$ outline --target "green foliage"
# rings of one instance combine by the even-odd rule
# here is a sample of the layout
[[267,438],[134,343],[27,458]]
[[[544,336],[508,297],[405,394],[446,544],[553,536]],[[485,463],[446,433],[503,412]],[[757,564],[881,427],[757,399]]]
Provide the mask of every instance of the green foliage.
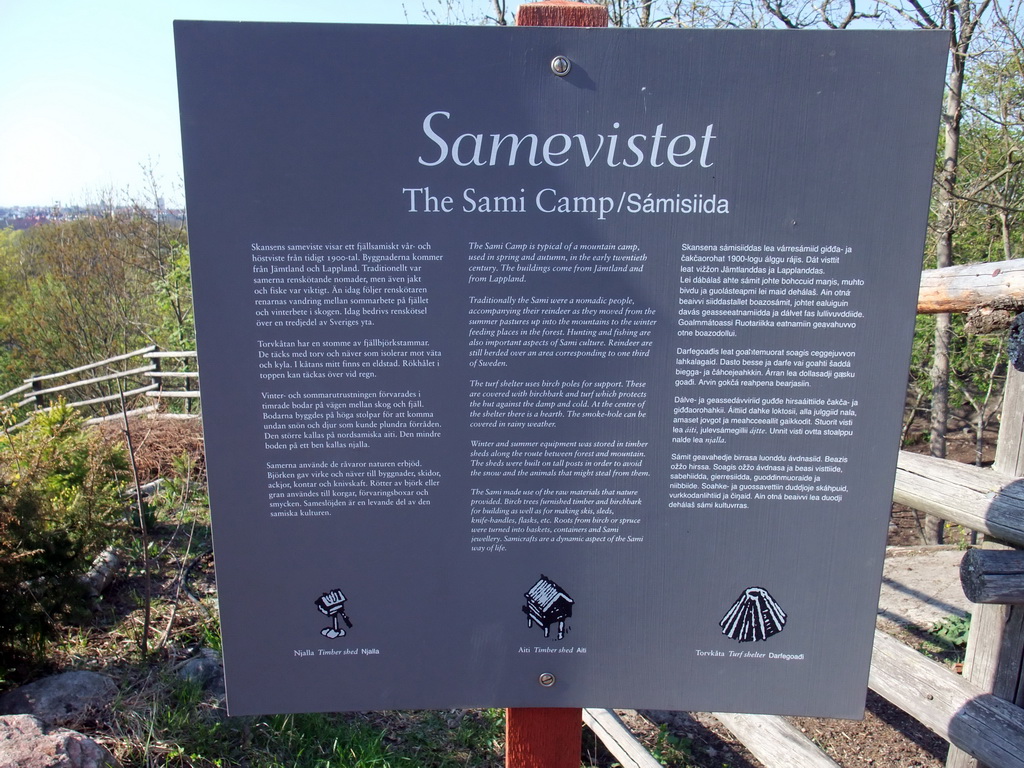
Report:
[[409,758],[390,755],[381,731],[355,718],[317,714],[273,716],[260,724],[260,736],[267,739],[265,746],[265,762],[255,763],[263,768],[330,768],[334,766],[358,768],[391,768],[395,766],[415,766],[420,765]]
[[115,478],[125,465],[123,456],[97,441],[81,429],[80,419],[70,407],[59,404],[50,411],[37,413],[26,427],[11,433],[9,419],[5,422],[0,449],[0,664],[36,652],[57,621],[72,615],[84,606],[84,597],[78,578],[86,571],[92,559],[110,541],[122,518],[123,503],[118,495]]
[[961,190],[957,213],[963,228],[961,243],[973,252],[973,260],[981,261],[1019,258],[1024,252],[1024,232],[1021,227],[1024,217],[1024,105],[1024,51],[1020,47],[1021,41],[1018,37],[1016,45],[1005,47],[994,46],[972,62],[972,76],[966,90],[967,111],[962,132],[958,173]]
[[10,351],[6,375],[20,378],[68,369],[154,343],[169,348],[194,348],[186,231],[180,221],[171,225],[160,215],[136,205],[72,220],[56,220],[0,239],[0,348]]
[[[990,395],[989,387],[996,376],[996,383],[993,392],[997,393],[1002,390],[998,384],[1005,376],[1005,341],[1003,334],[993,335],[968,334],[965,330],[965,319],[963,315],[955,315],[952,320],[953,329],[950,344],[950,359],[951,377],[950,406],[954,411],[968,405],[972,410]],[[929,373],[934,347],[935,315],[917,315],[911,359],[911,395],[922,394],[922,401],[926,403],[931,394],[931,384]]]
[[166,679],[152,693],[150,707],[135,714],[140,731],[125,742],[133,745],[128,753],[119,755],[123,763],[195,768],[242,766],[253,768],[482,768],[501,764],[501,743],[504,725],[504,710],[431,711],[396,713],[380,716],[373,713],[303,714],[228,718],[195,683]]
[[[414,765],[419,763],[415,758],[422,755],[425,763],[440,768],[483,768],[495,764],[495,755],[501,748],[505,726],[505,711],[501,709],[480,710],[433,710],[410,713],[410,727],[400,735],[401,750],[397,752]],[[406,765],[403,761],[396,765]]]
[[910,393],[912,397],[920,397],[921,401],[926,402],[931,396],[931,383],[929,372],[934,349],[935,315],[917,315],[916,320],[911,354],[910,369]]
[[930,629],[919,633],[918,638],[920,642],[917,646],[918,650],[928,656],[947,665],[953,665],[964,660],[971,622],[971,618],[968,614],[966,617],[948,616],[934,623]]
[[687,739],[681,738],[670,732],[665,724],[660,724],[656,743],[650,751],[653,757],[664,765],[687,765],[691,754],[691,742]]
[[0,395],[19,385],[26,375],[17,355],[17,348],[12,337],[2,329],[9,328],[9,308],[13,302],[14,293],[12,274],[13,256],[17,233],[10,229],[0,229]]
[[934,624],[930,634],[941,644],[946,646],[950,649],[965,649],[967,642],[971,624],[971,618],[969,614],[965,617],[955,616],[945,617]]
[[173,239],[169,244],[170,253],[167,263],[167,270],[154,281],[154,291],[158,321],[153,340],[164,349],[179,351],[190,351],[195,349],[195,331],[193,310],[189,253],[187,245]]

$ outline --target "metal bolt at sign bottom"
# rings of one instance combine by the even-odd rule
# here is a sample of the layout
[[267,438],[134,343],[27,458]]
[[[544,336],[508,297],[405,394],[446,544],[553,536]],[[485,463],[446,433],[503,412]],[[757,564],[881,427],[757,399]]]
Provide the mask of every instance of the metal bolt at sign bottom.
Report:
[[560,55],[553,58],[551,62],[551,69],[554,74],[558,76],[563,77],[567,75],[571,68],[571,62],[567,57]]
[[539,677],[539,682],[542,686],[547,687],[551,687],[555,684],[556,680],[555,675],[551,673],[542,673]]

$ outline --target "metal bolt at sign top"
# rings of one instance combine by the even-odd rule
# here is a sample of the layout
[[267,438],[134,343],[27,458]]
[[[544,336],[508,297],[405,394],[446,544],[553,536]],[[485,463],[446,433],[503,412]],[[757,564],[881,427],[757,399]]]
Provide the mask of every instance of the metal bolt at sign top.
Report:
[[554,74],[558,76],[563,77],[567,75],[571,68],[571,62],[567,57],[560,55],[553,58],[551,62],[551,69]]
[[551,673],[542,673],[539,677],[539,682],[542,686],[547,687],[551,687],[555,684],[556,680],[555,675]]

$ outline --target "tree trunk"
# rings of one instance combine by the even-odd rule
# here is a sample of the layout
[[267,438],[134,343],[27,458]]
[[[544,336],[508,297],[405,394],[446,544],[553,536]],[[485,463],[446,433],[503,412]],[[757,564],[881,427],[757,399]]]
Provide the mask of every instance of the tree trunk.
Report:
[[[937,176],[936,249],[937,268],[953,266],[953,236],[957,226],[955,191],[957,177],[962,107],[963,75],[966,58],[966,47],[962,38],[954,50],[943,120],[943,159]],[[951,314],[937,314],[934,342],[934,360],[931,372],[932,395],[930,433],[930,454],[937,458],[945,458],[949,405],[950,349],[952,337]],[[943,542],[944,520],[928,516],[925,522],[926,543],[939,545]]]

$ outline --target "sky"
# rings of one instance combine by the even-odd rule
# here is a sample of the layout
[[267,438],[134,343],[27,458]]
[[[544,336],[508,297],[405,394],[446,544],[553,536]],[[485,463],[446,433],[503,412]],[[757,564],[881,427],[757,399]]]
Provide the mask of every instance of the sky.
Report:
[[425,23],[423,8],[440,9],[439,0],[45,0],[0,0],[0,76],[4,81],[0,111],[0,207],[70,205],[143,198],[149,188],[146,170],[150,168],[168,207],[183,207],[182,170],[172,26],[174,19],[359,23]]

